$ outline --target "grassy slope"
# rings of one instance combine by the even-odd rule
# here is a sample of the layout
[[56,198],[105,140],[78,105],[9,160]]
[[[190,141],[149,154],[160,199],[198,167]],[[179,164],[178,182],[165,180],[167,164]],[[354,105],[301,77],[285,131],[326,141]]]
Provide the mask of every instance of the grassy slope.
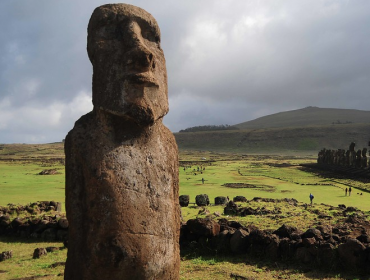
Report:
[[258,118],[254,120],[245,122],[236,125],[234,126],[240,129],[255,129],[277,127],[300,127],[316,125],[330,125],[334,122],[340,121],[342,123],[351,122],[356,124],[363,123],[369,123],[370,119],[370,111],[355,110],[349,109],[320,108],[316,107],[307,107],[302,109],[282,112]]
[[[356,142],[356,148],[361,149],[367,146],[370,139],[370,111],[351,110],[341,109],[328,109],[313,107],[308,107],[303,109],[279,113],[263,117],[236,125],[237,130],[174,133],[180,149],[227,151],[247,153],[307,153],[316,154],[321,148],[334,149],[348,149],[350,142]],[[339,120],[342,124],[331,124]],[[344,124],[346,122],[351,122],[353,123]]]
[[348,149],[350,143],[355,141],[357,150],[367,146],[370,136],[370,123],[368,124],[350,124],[342,125],[312,126],[301,128],[277,128],[255,129],[227,131],[216,131],[175,133],[176,140],[180,149],[197,150],[229,151],[233,152],[250,153],[271,153],[292,154],[296,153],[300,154],[304,153],[308,154],[317,155],[317,152],[323,148],[332,149]]

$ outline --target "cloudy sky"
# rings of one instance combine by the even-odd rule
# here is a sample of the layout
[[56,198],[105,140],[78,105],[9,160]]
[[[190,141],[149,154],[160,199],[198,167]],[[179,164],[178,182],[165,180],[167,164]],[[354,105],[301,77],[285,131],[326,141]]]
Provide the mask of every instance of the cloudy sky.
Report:
[[[269,114],[311,106],[369,110],[370,72],[370,1],[364,0],[190,0],[183,1],[163,0],[128,0],[127,3],[142,7],[157,19],[162,33],[162,47],[165,53],[168,73],[170,112],[164,119],[164,123],[174,132],[192,126],[215,124],[235,124]],[[86,30],[89,18],[95,7],[109,2],[94,0],[2,0],[0,7],[0,143],[43,143],[61,141],[79,117],[92,109],[91,96],[91,82],[92,68],[86,53]]]

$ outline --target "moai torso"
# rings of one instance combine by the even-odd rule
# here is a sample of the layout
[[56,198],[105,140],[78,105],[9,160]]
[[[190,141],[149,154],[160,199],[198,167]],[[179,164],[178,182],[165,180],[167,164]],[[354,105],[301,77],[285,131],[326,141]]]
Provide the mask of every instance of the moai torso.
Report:
[[180,213],[178,201],[178,161],[177,146],[173,135],[162,123],[162,117],[168,112],[167,87],[167,80],[164,56],[159,44],[159,30],[154,18],[142,9],[126,4],[103,5],[94,11],[89,23],[88,52],[94,69],[93,84],[93,96],[94,110],[79,119],[67,136],[65,141],[66,163],[66,207],[69,224],[68,252],[64,279],[88,280],[101,279],[179,279],[179,245]]
[[177,159],[177,149],[173,135],[161,124],[152,126],[150,131],[128,133],[127,137],[120,138],[96,124],[94,112],[81,118],[66,138],[66,163],[67,203],[68,219],[70,224],[68,262],[67,261],[66,279],[176,279],[178,260],[178,245],[179,215],[176,200],[178,196]]
[[367,166],[367,148],[363,148],[362,152],[361,167],[366,168]]

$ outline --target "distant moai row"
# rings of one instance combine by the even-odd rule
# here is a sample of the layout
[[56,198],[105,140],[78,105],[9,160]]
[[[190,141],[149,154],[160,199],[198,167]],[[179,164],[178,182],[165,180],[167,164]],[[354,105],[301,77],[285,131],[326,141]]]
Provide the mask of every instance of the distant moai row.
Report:
[[355,142],[352,142],[349,146],[349,150],[339,149],[338,150],[322,149],[318,154],[317,163],[321,164],[336,165],[352,167],[359,168],[366,168],[370,165],[367,159],[367,148],[355,150]]

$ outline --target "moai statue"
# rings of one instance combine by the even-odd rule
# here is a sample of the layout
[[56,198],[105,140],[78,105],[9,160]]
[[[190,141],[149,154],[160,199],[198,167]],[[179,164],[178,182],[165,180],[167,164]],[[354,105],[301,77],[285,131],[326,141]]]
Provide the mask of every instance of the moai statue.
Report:
[[334,165],[338,165],[339,159],[339,151],[337,150],[333,150],[333,163]]
[[162,123],[163,116],[168,112],[167,79],[165,60],[160,44],[160,31],[156,21],[151,15],[142,9],[131,5],[121,4],[109,4],[96,8],[91,17],[88,27],[87,51],[93,67],[93,111],[81,117],[67,136],[65,142],[66,164],[66,207],[69,224],[69,235],[68,252],[65,271],[65,279],[87,280],[102,279],[179,279],[179,247],[180,209],[178,199],[178,153],[174,136]]
[[317,162],[318,164],[322,164],[324,159],[325,148],[321,150],[320,150],[318,154]]
[[344,166],[346,163],[345,150],[343,149],[339,149],[339,165]]
[[345,154],[345,166],[350,166],[350,150],[347,150]]
[[349,157],[349,165],[355,167],[356,165],[356,155],[355,146],[355,142],[351,142],[350,146],[349,147],[349,152],[350,150]]
[[367,166],[367,148],[363,148],[362,153],[362,161],[361,166],[364,168],[368,167]]
[[357,168],[361,168],[362,158],[362,151],[360,148],[356,153],[356,161],[355,165]]

